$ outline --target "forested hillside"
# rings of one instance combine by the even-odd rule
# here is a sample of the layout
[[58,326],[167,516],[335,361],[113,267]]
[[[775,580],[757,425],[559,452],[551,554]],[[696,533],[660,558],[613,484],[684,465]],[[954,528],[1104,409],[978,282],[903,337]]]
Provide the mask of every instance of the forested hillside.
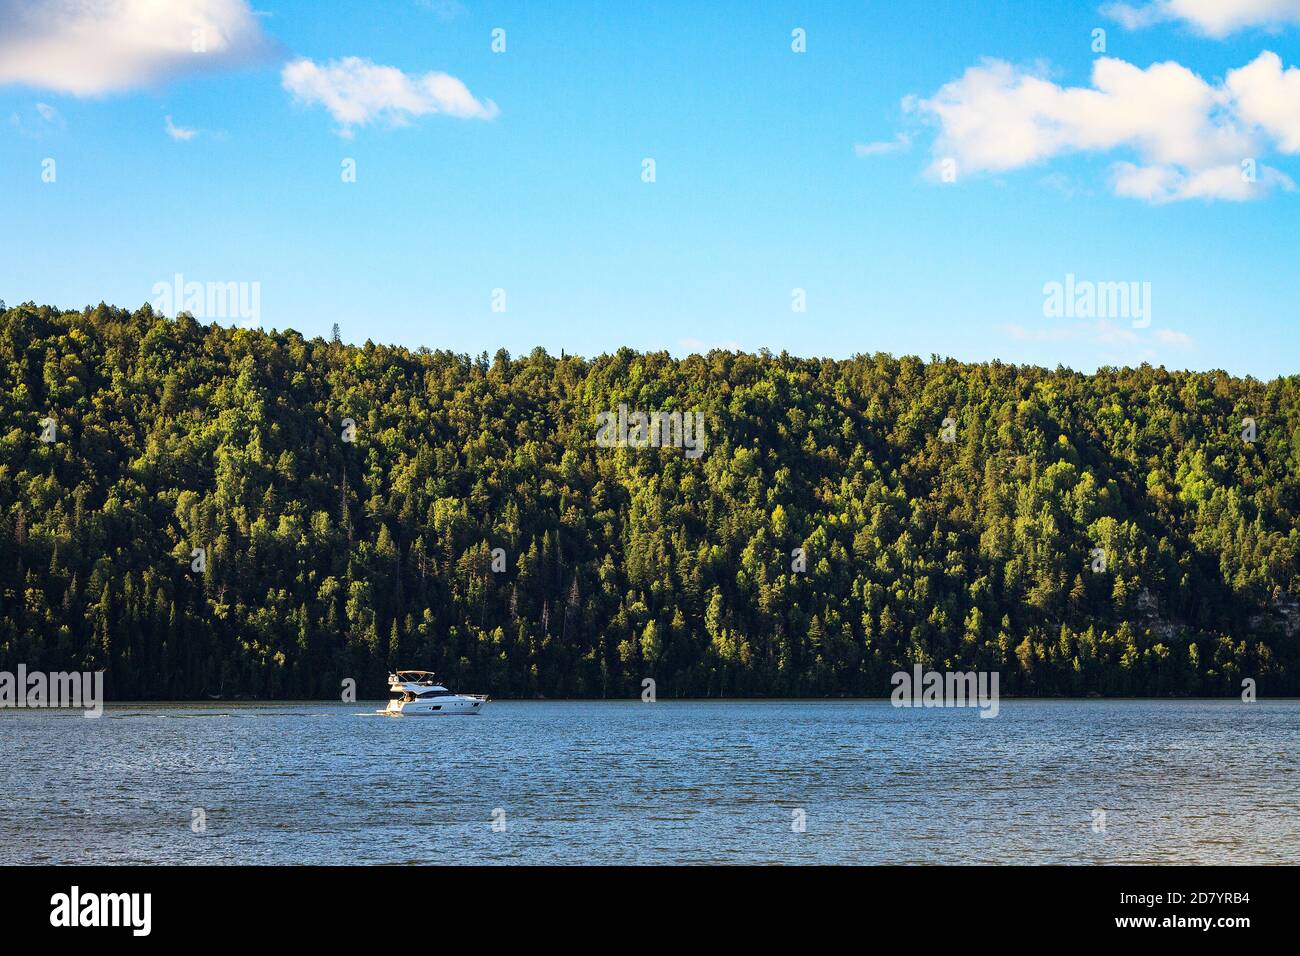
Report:
[[[888,695],[890,673],[905,666],[998,669],[1004,694],[1240,694],[1243,677],[1257,678],[1261,694],[1300,693],[1300,375],[1271,382],[1143,368],[1083,373],[874,355],[836,361],[719,351],[683,359],[625,351],[597,358],[470,356],[239,330],[106,307],[67,313],[29,303],[3,312],[0,330],[0,670],[106,668],[113,698],[336,697],[346,676],[377,697],[390,666],[434,668],[458,688],[504,696],[633,696],[653,676],[659,697],[719,695]],[[623,403],[633,409],[702,411],[708,445],[695,460],[678,448],[598,448],[595,416]],[[1243,441],[1244,418],[1255,420],[1257,441]]]

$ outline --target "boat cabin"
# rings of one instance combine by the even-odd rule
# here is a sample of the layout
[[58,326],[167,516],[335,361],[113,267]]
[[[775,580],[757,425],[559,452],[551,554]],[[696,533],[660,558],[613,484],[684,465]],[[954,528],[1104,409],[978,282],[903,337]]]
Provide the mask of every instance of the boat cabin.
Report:
[[452,696],[457,696],[440,683],[433,672],[425,671],[399,670],[389,677],[390,690],[396,699],[408,702],[413,700]]

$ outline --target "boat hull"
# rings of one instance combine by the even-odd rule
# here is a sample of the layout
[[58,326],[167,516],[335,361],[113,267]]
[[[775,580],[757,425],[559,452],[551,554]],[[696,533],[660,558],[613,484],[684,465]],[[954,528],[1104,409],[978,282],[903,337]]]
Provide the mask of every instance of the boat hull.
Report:
[[406,701],[396,700],[390,701],[385,713],[394,716],[470,716],[480,714],[486,701],[482,699],[456,695]]

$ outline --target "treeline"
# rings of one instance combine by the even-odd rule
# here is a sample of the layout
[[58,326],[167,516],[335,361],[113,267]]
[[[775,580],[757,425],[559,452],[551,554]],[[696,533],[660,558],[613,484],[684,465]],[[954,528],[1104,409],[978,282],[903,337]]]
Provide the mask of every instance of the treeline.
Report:
[[[624,350],[597,358],[453,354],[240,330],[107,307],[68,312],[26,303],[0,317],[0,669],[105,669],[112,698],[338,697],[343,678],[356,678],[361,695],[381,696],[390,667],[434,668],[455,687],[502,696],[636,696],[650,677],[660,698],[715,695],[888,695],[892,672],[911,667],[1000,670],[1006,695],[1237,695],[1250,677],[1263,695],[1300,693],[1300,376],[1271,381],[1149,368],[1074,371],[873,355],[838,361],[716,351],[683,359]],[[619,408],[702,412],[707,446],[697,459],[676,448],[599,448],[595,416]]]

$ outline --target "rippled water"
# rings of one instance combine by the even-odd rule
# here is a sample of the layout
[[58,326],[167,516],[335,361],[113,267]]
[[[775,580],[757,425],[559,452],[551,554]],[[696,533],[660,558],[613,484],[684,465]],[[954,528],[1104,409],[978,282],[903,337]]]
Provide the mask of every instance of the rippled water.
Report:
[[[567,863],[1296,862],[1300,850],[1300,702],[1004,701],[997,719],[980,719],[974,710],[896,709],[883,702],[492,702],[482,717],[389,719],[372,715],[375,704],[113,706],[99,721],[60,712],[0,711],[0,863],[104,862],[233,863]],[[205,811],[207,832],[192,832],[194,808]],[[1092,832],[1096,809],[1106,810],[1105,833]]]

